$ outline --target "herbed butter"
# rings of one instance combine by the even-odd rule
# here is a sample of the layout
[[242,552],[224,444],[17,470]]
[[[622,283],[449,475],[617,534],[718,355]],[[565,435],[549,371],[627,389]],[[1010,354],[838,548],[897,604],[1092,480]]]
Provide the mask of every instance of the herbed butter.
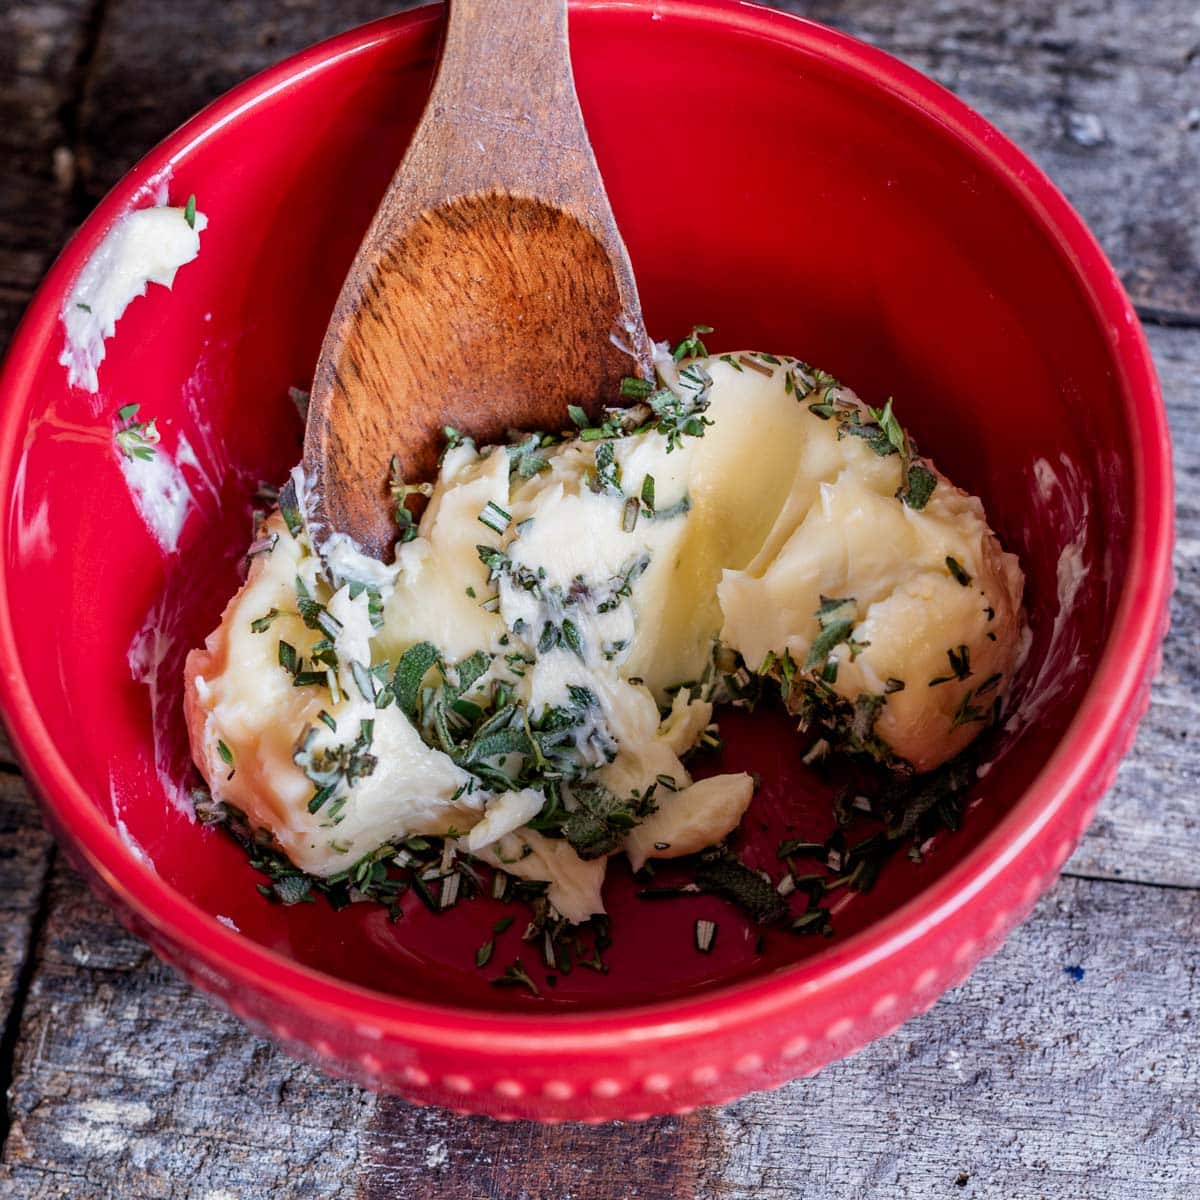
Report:
[[[237,808],[302,870],[328,879],[387,844],[430,834],[519,878],[546,881],[551,905],[573,923],[601,911],[606,857],[624,851],[636,868],[651,858],[690,855],[720,842],[740,823],[754,791],[749,774],[716,774],[695,782],[685,760],[713,737],[713,704],[745,693],[756,675],[780,681],[789,708],[833,743],[905,772],[928,772],[959,753],[1004,707],[1021,642],[1023,573],[988,528],[981,504],[949,483],[914,447],[890,409],[872,410],[830,377],[795,360],[747,353],[660,361],[658,389],[631,381],[634,405],[567,434],[525,435],[510,445],[483,447],[452,437],[419,525],[408,525],[390,566],[366,559],[343,537],[316,554],[305,523],[304,479],[297,471],[252,549],[248,577],[204,647],[188,656],[185,699],[194,755],[216,799]],[[398,503],[413,490],[394,480]]]

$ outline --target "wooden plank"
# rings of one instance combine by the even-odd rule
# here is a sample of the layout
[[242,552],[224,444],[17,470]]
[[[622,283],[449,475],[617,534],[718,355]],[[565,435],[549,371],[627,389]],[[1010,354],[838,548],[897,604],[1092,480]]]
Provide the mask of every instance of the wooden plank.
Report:
[[720,1124],[730,1156],[715,1175],[702,1181],[700,1191],[730,1200],[855,1196],[910,1200],[946,1194],[970,1198],[1085,1197],[1089,1200],[1186,1200],[1200,1193],[1200,1070],[1196,1055],[1199,988],[1195,944],[1200,897],[1187,891],[1064,880],[998,955],[923,1017],[845,1063],[781,1091],[752,1098],[721,1112]]
[[93,72],[82,104],[82,130],[87,149],[80,162],[84,188],[94,204],[143,153],[210,101],[249,76],[322,39],[388,13],[415,7],[428,0],[399,0],[385,5],[377,0],[340,0],[338,4],[276,3],[271,0],[249,0],[236,4],[194,4],[181,0],[149,4],[133,0],[109,0]]
[[27,996],[10,1103],[12,1121],[0,1181],[28,1200],[107,1198],[179,1197],[340,1196],[356,1165],[359,1134],[375,1108],[375,1098],[291,1061],[211,1006],[156,958],[145,944],[125,933],[68,868],[58,868],[51,885],[49,922],[38,950],[37,972]]
[[1133,749],[1120,768],[1117,780],[1066,871],[1072,873],[1200,887],[1200,810],[1195,801],[1200,792],[1200,610],[1200,334],[1193,330],[1147,329],[1165,397],[1173,433],[1177,495],[1176,591],[1173,599],[1171,629],[1164,647],[1164,666],[1152,692],[1152,702]]
[[[23,967],[27,957],[52,854],[51,839],[41,826],[34,802],[21,778],[9,772],[0,772],[0,1045],[12,1039],[5,1034],[9,1013],[19,989]],[[6,1045],[0,1052],[0,1091],[3,1087],[2,1077],[7,1068],[5,1058],[11,1047]]]
[[71,101],[80,75],[86,68],[89,22],[95,0],[61,0],[53,5],[21,1],[0,6],[0,161],[5,165],[0,174],[0,349],[5,345],[33,289],[62,242],[69,227],[74,179],[74,110]]
[[118,927],[65,868],[55,872],[51,912],[22,1026],[12,1093],[13,1125],[0,1178],[29,1200],[100,1198],[325,1196],[499,1198],[719,1197],[728,1200],[845,1196],[910,1200],[936,1195],[1086,1197],[1090,1200],[1189,1200],[1200,1192],[1200,1060],[1195,1053],[1200,994],[1194,945],[1199,898],[1189,890],[1065,879],[996,957],[920,1019],[821,1075],[722,1109],[634,1126],[545,1128],[462,1119],[371,1095],[291,1061],[209,1006]]
[[[1086,0],[1066,6],[1023,0],[897,6],[889,0],[775,0],[774,6],[800,12],[880,45],[950,87],[1022,145],[1065,191],[1098,235],[1139,305],[1200,321],[1200,57],[1194,0]],[[130,0],[112,0],[83,111],[83,178],[87,195],[96,200],[141,153],[212,98],[248,74],[320,38],[388,11],[413,5],[354,0],[337,5],[279,4],[253,0],[235,5],[194,5],[182,0],[150,5]]]
[[776,5],[841,28],[894,54],[949,87],[1021,145],[1064,191],[1098,236],[1137,304],[1200,321],[1200,39],[1194,0],[1079,0],[1067,5],[1038,0],[960,0],[956,3],[905,5],[886,0],[777,0]]

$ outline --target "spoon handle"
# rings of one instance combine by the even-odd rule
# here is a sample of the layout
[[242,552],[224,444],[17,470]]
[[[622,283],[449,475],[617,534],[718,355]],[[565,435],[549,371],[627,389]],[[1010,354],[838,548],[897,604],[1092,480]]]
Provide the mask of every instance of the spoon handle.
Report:
[[[641,320],[636,288],[624,243],[612,213],[578,101],[569,50],[567,0],[451,0],[435,85],[423,116],[376,217],[375,229],[396,229],[458,197],[499,189],[520,197],[535,197],[574,216],[607,248],[615,264],[624,308]],[[649,345],[637,347],[636,357],[643,366],[649,362]]]
[[519,193],[531,194],[584,215],[590,196],[605,197],[576,93],[569,52],[566,0],[452,0],[434,90],[394,184],[397,201],[428,208],[484,188],[501,187]]

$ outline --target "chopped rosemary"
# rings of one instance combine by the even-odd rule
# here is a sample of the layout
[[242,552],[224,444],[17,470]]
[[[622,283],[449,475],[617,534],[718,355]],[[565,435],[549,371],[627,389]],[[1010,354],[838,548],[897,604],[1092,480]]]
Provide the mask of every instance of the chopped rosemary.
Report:
[[627,376],[622,379],[619,392],[620,396],[625,399],[644,400],[655,390],[652,381],[640,378]]
[[519,958],[506,968],[503,974],[491,980],[492,986],[501,987],[524,987],[535,996],[540,995],[539,989],[523,967]]
[[702,357],[708,357],[708,351],[700,336],[713,332],[712,326],[703,325],[695,325],[689,334],[676,345],[672,351],[672,358],[677,363],[685,358]]
[[653,513],[655,509],[655,480],[653,475],[648,474],[644,477],[641,489],[641,502],[650,513]]
[[954,557],[948,555],[945,560],[946,565],[951,574],[960,585],[964,587],[969,586],[972,581],[972,577]]
[[749,355],[740,355],[737,360],[737,366],[747,368],[767,377],[771,376],[773,372],[770,368]]
[[184,211],[184,218],[190,228],[195,229],[196,209],[196,198],[195,194],[190,194],[187,200]]
[[160,435],[156,425],[156,418],[146,422],[136,420],[140,405],[135,403],[126,405],[118,409],[117,415],[120,423],[115,432],[115,441],[119,451],[126,459],[148,461],[153,460],[156,445],[160,440]]
[[511,514],[494,501],[489,500],[478,516],[478,521],[498,535],[503,535],[511,521]]

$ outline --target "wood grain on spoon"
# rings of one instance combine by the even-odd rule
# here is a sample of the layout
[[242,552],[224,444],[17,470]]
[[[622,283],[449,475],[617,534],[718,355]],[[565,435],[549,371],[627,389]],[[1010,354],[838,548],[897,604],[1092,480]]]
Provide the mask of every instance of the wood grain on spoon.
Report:
[[480,440],[502,439],[509,429],[562,429],[569,403],[593,413],[616,400],[622,376],[652,372],[650,343],[644,329],[631,267],[603,187],[578,104],[568,51],[566,0],[453,0],[436,82],[420,125],[364,240],[335,307],[316,368],[303,451],[314,521],[322,536],[344,531],[375,557],[388,558],[397,532],[387,482],[393,454],[406,481],[433,478],[446,424]]

